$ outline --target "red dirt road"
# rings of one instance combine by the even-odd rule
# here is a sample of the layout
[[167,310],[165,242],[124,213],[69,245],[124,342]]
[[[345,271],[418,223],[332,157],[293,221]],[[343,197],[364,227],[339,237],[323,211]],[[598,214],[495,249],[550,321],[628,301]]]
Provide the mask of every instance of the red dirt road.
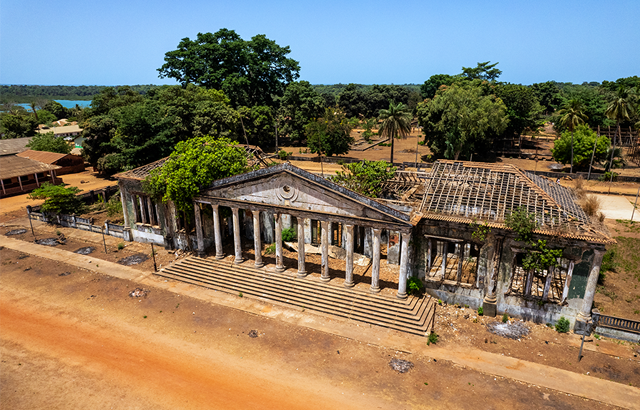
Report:
[[192,352],[186,342],[181,342],[181,350],[176,349],[162,337],[164,344],[149,340],[140,334],[109,331],[88,323],[72,319],[60,314],[39,311],[3,298],[0,302],[0,315],[2,319],[2,338],[33,352],[37,352],[69,365],[79,365],[109,382],[137,389],[132,394],[145,396],[157,408],[258,409],[312,409],[357,408],[318,395],[308,390],[302,383],[290,377],[280,378],[270,369],[271,378],[263,373],[262,366],[249,366],[226,358],[212,350],[208,350],[202,355]]

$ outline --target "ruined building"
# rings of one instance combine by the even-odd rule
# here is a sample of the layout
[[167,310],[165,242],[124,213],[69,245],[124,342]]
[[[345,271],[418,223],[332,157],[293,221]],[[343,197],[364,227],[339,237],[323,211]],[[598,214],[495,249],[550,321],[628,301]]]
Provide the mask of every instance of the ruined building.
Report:
[[[232,243],[236,264],[245,261],[240,236],[250,238],[256,251],[253,266],[261,268],[263,244],[276,242],[276,270],[297,269],[297,277],[305,278],[305,244],[318,244],[322,255],[322,278],[328,278],[329,245],[344,248],[344,287],[354,286],[353,267],[354,253],[359,252],[370,258],[370,292],[379,292],[380,258],[398,266],[396,297],[407,298],[407,278],[421,278],[428,295],[447,302],[484,308],[485,314],[503,313],[543,323],[553,323],[564,315],[578,330],[588,322],[605,246],[614,241],[593,223],[578,205],[572,192],[554,182],[509,165],[446,161],[436,162],[424,172],[397,172],[395,178],[385,184],[385,199],[371,199],[339,186],[324,178],[285,163],[215,181],[194,199],[195,229],[187,234],[184,219],[171,204],[156,203],[142,192],[141,182],[151,170],[162,165],[160,161],[118,175],[128,239],[156,243],[169,248],[191,248],[203,255],[209,248],[218,259],[223,257],[223,245]],[[539,226],[533,238],[547,240],[549,247],[564,249],[558,266],[538,273],[523,270],[522,261],[529,245],[515,240],[516,234],[505,226],[505,217],[520,206],[534,215]],[[290,227],[297,233],[298,266],[283,266],[281,231]],[[491,227],[489,234],[480,240],[473,234],[479,223]]]

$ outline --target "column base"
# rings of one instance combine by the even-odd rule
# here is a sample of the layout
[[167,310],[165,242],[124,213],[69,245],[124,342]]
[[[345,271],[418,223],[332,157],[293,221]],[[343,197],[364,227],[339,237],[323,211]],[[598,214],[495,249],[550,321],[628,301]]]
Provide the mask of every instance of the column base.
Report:
[[275,269],[275,271],[280,273],[285,271],[287,269],[284,267],[280,267],[276,266]]
[[324,282],[328,282],[332,279],[328,276],[321,276],[320,280]]
[[355,283],[353,282],[345,282],[344,285],[344,287],[351,288],[355,286]]
[[398,299],[405,299],[407,298],[407,294],[406,292],[400,293],[400,292],[396,294],[398,295],[396,295]]
[[380,293],[381,289],[377,286],[375,287],[370,287],[370,292],[373,293]]
[[221,254],[223,255],[215,255],[215,259],[220,260],[224,259],[225,257],[225,255]]
[[198,257],[203,258],[207,255],[206,254],[204,251],[198,251],[197,254]]
[[580,314],[576,316],[576,320],[574,324],[574,327],[573,332],[580,335],[586,334],[589,332],[590,328],[590,319],[584,319]]
[[303,278],[307,276],[307,272],[305,271],[298,271],[297,273],[297,277],[299,278]]
[[233,263],[236,264],[240,264],[244,262],[246,260],[243,258],[239,258],[241,259],[235,258],[237,259],[234,259]]
[[496,317],[497,313],[497,301],[491,299],[485,298],[482,305],[483,311],[483,316],[492,317]]
[[260,268],[264,267],[264,263],[260,262],[258,263],[254,263],[254,267],[256,268]]

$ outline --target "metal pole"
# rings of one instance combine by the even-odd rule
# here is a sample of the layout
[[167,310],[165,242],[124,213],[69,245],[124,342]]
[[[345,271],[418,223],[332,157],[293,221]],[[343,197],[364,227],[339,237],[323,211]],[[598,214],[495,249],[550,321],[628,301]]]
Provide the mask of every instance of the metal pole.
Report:
[[582,357],[582,354],[584,342],[586,334],[583,332],[581,345],[579,353],[578,361],[579,363]]
[[635,200],[633,209],[631,218],[631,222],[633,222],[633,219],[636,207],[637,206],[638,196],[640,193],[640,186],[639,186]]
[[32,223],[31,216],[32,215],[28,214],[30,225],[32,232],[33,237],[34,235],[34,241],[38,239],[36,237],[35,235]]
[[[590,180],[590,176],[592,168],[592,164],[594,159],[597,142],[600,136],[599,133],[598,133],[594,143],[594,146],[591,160],[589,169],[588,176],[587,180]],[[599,130],[599,127],[598,128]]]
[[101,227],[101,231],[103,239],[104,251],[105,249],[105,254],[107,254],[107,250],[105,238],[104,232],[104,228]]
[[152,254],[154,265],[154,271],[157,272],[157,268],[155,254],[154,246],[153,241],[151,244]]

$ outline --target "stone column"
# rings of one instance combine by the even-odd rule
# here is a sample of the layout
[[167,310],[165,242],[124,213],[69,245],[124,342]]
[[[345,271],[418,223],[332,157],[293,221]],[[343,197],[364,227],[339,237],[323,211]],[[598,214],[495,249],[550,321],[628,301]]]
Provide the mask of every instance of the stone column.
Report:
[[433,242],[431,238],[427,238],[427,267],[426,272],[427,270],[427,276],[430,276],[431,268],[432,268],[433,256]]
[[305,270],[305,230],[306,220],[302,218],[297,218],[297,226],[298,248],[298,271],[297,276],[300,278],[305,277],[307,274]]
[[409,243],[411,235],[410,233],[402,233],[401,236],[400,263],[399,280],[397,297],[404,300],[407,296],[406,290],[407,282],[407,277],[409,269]]
[[563,290],[562,301],[563,304],[566,300],[568,296],[569,288],[571,281],[573,270],[575,265],[575,261],[570,261],[569,267],[568,269],[566,278]]
[[[149,216],[149,224],[152,225],[157,225],[157,223],[155,223],[155,220],[152,206],[152,202],[150,198],[149,197],[145,197],[145,201],[146,203]],[[107,196],[103,196],[104,199]]]
[[147,224],[148,223],[145,212],[144,211],[144,206],[143,197],[139,196],[138,197],[139,206],[140,208],[141,220],[143,224]]
[[275,270],[278,272],[283,272],[285,269],[283,263],[283,258],[282,235],[282,215],[279,213],[275,213],[275,232],[276,254],[276,265]]
[[120,192],[122,208],[123,209],[124,225],[125,227],[129,227],[130,220],[129,218],[128,205],[125,199],[124,189],[121,189]]
[[487,257],[488,261],[487,276],[487,290],[483,302],[483,316],[495,317],[497,313],[496,285],[499,269],[502,244],[503,238],[499,237],[493,241],[488,250]]
[[353,276],[353,249],[354,251],[353,235],[354,225],[345,225],[346,235],[346,242],[345,247],[346,253],[345,278],[344,287],[354,287]]
[[217,205],[211,204],[213,212],[214,237],[215,247],[215,258],[219,260],[224,258],[224,255],[222,245],[220,226],[219,213],[219,206]]
[[238,264],[243,262],[244,260],[242,253],[241,237],[240,233],[239,210],[238,208],[231,208],[232,210],[233,229],[234,243],[235,256],[234,263]]
[[464,249],[467,245],[463,242],[458,244],[458,260],[457,275],[456,279],[457,283],[461,283],[462,274],[462,270],[464,259]]
[[253,232],[254,246],[255,260],[254,264],[256,268],[260,268],[264,266],[262,259],[262,247],[260,227],[260,211],[252,211],[253,217]]
[[442,244],[442,259],[440,280],[444,280],[446,276],[446,272],[448,260],[448,243],[449,242],[445,241]]
[[312,240],[312,232],[311,219],[305,218],[304,221],[304,243],[308,243],[311,244]]
[[321,281],[330,281],[329,270],[329,257],[328,253],[329,239],[329,231],[328,222],[324,221],[321,221]]
[[590,273],[588,279],[583,300],[582,306],[579,313],[577,314],[573,332],[580,334],[586,330],[591,317],[591,311],[597,283],[599,276],[600,266],[602,262],[604,251],[600,250],[594,250],[594,257]]
[[373,293],[380,293],[379,282],[380,258],[381,233],[381,229],[377,229],[373,228],[373,250],[372,273],[371,286],[370,291]]
[[202,257],[205,255],[204,250],[204,243],[202,225],[200,204],[198,202],[194,202],[195,226],[196,230],[197,242],[197,252],[198,256]]

